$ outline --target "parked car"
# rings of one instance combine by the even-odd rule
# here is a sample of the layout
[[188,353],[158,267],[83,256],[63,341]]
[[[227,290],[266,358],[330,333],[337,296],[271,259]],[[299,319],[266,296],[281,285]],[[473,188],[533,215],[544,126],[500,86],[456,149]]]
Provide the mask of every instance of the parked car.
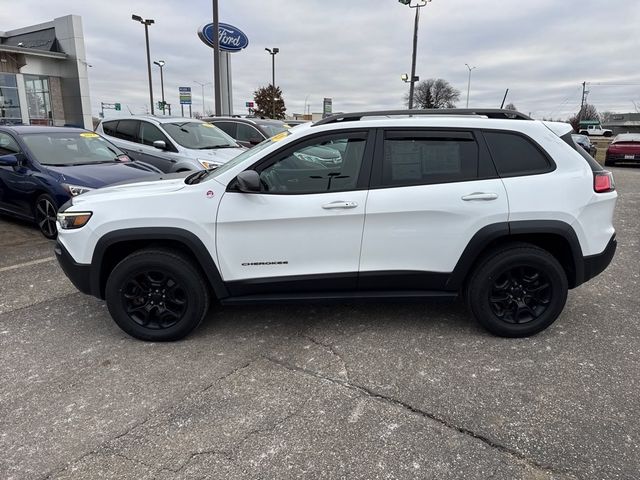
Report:
[[640,134],[627,133],[623,134],[617,135],[607,149],[605,163],[606,166],[613,166],[619,163],[640,163]]
[[576,134],[572,134],[572,137],[575,143],[579,145],[588,153],[595,159],[597,152],[597,147],[591,142],[589,137],[585,135]]
[[208,123],[195,119],[171,117],[143,116],[131,116],[122,118],[103,120],[95,130],[107,138],[133,158],[154,165],[165,173],[216,168],[243,152],[245,150],[223,131]]
[[58,208],[72,198],[91,190],[122,181],[155,179],[161,172],[151,165],[131,160],[125,153],[96,133],[77,128],[22,126],[0,126],[0,212],[29,220],[35,221],[43,235],[48,238],[56,238],[56,216]]
[[[613,215],[617,196],[612,176],[573,142],[569,124],[537,122],[518,112],[499,110],[453,110],[430,112],[379,112],[336,115],[265,141],[217,169],[194,173],[184,178],[132,185],[125,191],[113,187],[79,196],[58,215],[61,230],[55,252],[64,271],[81,291],[104,299],[115,322],[133,337],[154,341],[182,339],[202,321],[213,299],[224,305],[286,302],[346,301],[350,299],[405,300],[463,296],[479,323],[497,336],[519,337],[535,334],[552,324],[564,309],[568,291],[596,276],[608,266],[616,249]],[[346,143],[342,163],[331,167],[299,160],[295,152],[330,142]]]
[[[292,126],[283,121],[266,119],[234,117],[210,117],[202,119],[223,130],[240,144],[250,148],[269,138],[288,131]],[[342,158],[336,149],[328,148],[324,145],[315,145],[298,154],[303,160],[326,164],[337,164],[341,162]]]
[[579,129],[578,133],[583,135],[590,136],[597,136],[612,137],[612,130],[603,128],[599,120],[586,120],[579,123]]

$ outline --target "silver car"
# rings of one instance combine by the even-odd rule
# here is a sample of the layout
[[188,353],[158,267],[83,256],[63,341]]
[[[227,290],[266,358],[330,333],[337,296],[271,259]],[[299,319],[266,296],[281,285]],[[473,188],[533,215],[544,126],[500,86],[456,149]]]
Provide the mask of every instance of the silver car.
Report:
[[145,116],[130,116],[119,118],[110,118],[101,122],[95,130],[124,151],[133,159],[151,164],[166,173],[208,169],[222,165],[241,153],[246,149],[237,144],[235,140],[218,128],[208,123],[189,118]]

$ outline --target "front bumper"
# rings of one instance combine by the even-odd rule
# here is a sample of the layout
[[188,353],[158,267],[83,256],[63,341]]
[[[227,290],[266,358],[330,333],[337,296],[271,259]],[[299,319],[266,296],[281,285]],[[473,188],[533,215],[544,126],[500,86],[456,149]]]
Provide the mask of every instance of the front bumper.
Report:
[[54,248],[55,255],[63,271],[77,289],[83,293],[87,294],[91,294],[91,265],[79,264],[75,262],[73,258],[59,241]]
[[617,246],[617,242],[615,234],[614,234],[608,243],[606,248],[600,254],[584,257],[583,262],[583,279],[582,283],[586,282],[593,278],[605,270],[609,265],[614,257]]

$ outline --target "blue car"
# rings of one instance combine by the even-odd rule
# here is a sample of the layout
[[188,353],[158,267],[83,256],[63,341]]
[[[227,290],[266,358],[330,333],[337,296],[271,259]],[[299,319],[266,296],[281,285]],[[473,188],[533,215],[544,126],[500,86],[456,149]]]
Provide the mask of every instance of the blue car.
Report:
[[157,168],[142,162],[131,161],[126,154],[96,133],[78,128],[23,126],[0,126],[0,213],[7,214],[34,221],[46,238],[57,237],[56,218],[58,208],[73,197],[93,189],[124,181],[150,180],[162,173]]

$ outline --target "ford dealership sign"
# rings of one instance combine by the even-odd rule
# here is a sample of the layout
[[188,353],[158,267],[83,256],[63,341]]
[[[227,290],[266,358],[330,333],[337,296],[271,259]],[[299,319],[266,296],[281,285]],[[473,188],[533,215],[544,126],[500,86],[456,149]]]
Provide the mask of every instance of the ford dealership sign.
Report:
[[[247,47],[249,43],[248,37],[239,29],[229,24],[219,23],[219,39],[220,49],[229,52],[237,52]],[[214,44],[213,29],[213,24],[211,23],[200,27],[197,34],[204,43],[213,48]]]

